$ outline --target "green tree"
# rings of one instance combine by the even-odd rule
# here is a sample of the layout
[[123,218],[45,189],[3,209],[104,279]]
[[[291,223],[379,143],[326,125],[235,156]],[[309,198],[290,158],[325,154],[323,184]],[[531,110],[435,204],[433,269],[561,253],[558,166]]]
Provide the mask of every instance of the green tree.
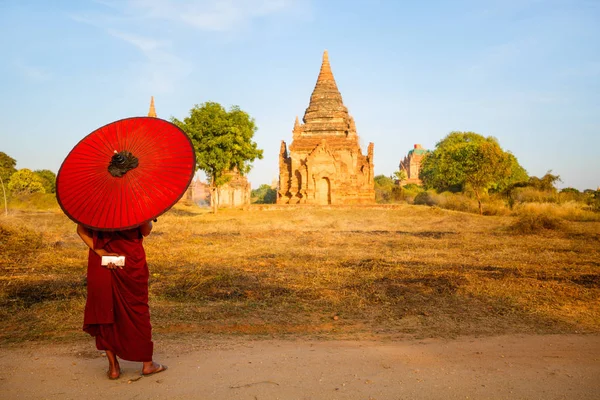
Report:
[[586,196],[586,202],[592,209],[596,211],[600,211],[600,187],[599,190],[587,189],[584,192]]
[[244,175],[250,171],[252,162],[257,158],[262,160],[263,152],[252,139],[257,129],[253,118],[237,106],[232,106],[228,111],[217,102],[206,102],[201,105],[196,105],[191,109],[188,117],[181,121],[173,117],[171,121],[182,129],[190,138],[195,148],[197,160],[197,169],[204,171],[207,175],[210,182],[211,194],[211,200],[214,212],[217,213],[219,188],[230,179],[225,173],[235,170]]
[[491,189],[495,192],[504,192],[507,188],[515,186],[521,186],[525,184],[529,181],[529,177],[526,170],[521,166],[515,156],[511,152],[506,152],[509,159],[510,167],[510,174],[505,179],[501,179],[493,185]]
[[35,170],[34,173],[39,176],[42,180],[44,188],[46,193],[55,193],[56,189],[56,174],[49,170],[43,169],[45,170]]
[[391,203],[389,202],[400,200],[401,191],[399,187],[395,183],[393,178],[383,175],[378,175],[374,177],[375,185],[375,197],[377,203]]
[[19,195],[23,194],[40,193],[45,193],[44,185],[42,179],[35,173],[28,169],[24,168],[19,170],[12,175],[10,181],[8,185],[8,189],[15,194]]
[[559,175],[553,175],[550,169],[541,179],[532,175],[529,179],[528,186],[530,186],[541,191],[554,192],[557,190],[555,186],[557,182],[562,182],[562,181]]
[[581,194],[581,193],[578,189],[570,187],[568,187],[560,190],[560,193],[566,193]]
[[407,176],[406,171],[401,169],[402,170],[395,171],[393,175],[398,182],[398,186],[402,186],[402,182],[406,181],[407,180]]
[[258,189],[252,190],[251,195],[254,203],[259,204],[274,204],[276,201],[277,191],[267,184],[261,184]]
[[[518,162],[514,156],[502,150],[496,139],[492,137],[485,137],[473,132],[452,132],[437,144],[435,150],[424,157],[420,177],[426,188],[432,188],[439,191],[448,190],[454,187],[459,187],[463,190],[468,189],[472,190],[478,202],[480,214],[483,214],[482,197],[488,190],[502,185],[509,181]],[[515,176],[523,172],[515,170]]]
[[2,187],[2,191],[4,202],[5,214],[8,215],[8,209],[6,191],[5,185],[7,185],[10,178],[13,174],[17,171],[15,167],[16,165],[16,160],[9,156],[4,152],[0,152],[0,186]]
[[6,184],[7,184],[12,174],[13,174],[17,171],[16,166],[16,160],[9,156],[4,152],[0,152],[0,179]]

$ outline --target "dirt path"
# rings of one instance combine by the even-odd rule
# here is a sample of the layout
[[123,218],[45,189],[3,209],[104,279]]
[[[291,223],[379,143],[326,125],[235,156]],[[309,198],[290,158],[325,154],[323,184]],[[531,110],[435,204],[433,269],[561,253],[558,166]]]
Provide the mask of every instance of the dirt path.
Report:
[[186,344],[170,341],[156,344],[158,351],[156,359],[170,366],[167,372],[139,379],[139,363],[122,362],[124,373],[118,381],[109,381],[104,374],[106,359],[92,345],[60,345],[0,350],[0,397],[5,400],[16,399],[222,399],[258,400],[275,399],[575,399],[600,399],[600,336],[554,335],[550,336],[511,336],[477,339],[405,341],[393,342],[282,340],[255,341],[242,339],[211,340]]

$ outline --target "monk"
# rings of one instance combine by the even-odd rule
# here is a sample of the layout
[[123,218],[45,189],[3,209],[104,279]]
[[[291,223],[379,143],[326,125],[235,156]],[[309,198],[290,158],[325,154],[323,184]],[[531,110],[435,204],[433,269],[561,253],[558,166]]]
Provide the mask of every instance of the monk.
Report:
[[[93,231],[79,224],[76,231],[89,248],[87,278],[87,300],[85,308],[83,330],[96,338],[96,349],[105,351],[109,364],[107,375],[109,379],[119,379],[121,372],[117,356],[123,360],[143,362],[141,375],[150,375],[164,371],[167,367],[153,361],[153,347],[148,299],[148,283],[149,273],[142,238],[149,235],[152,229],[152,221],[133,229],[114,232]],[[101,265],[102,256],[121,256],[125,256],[125,266],[121,267],[111,263],[105,266]]]

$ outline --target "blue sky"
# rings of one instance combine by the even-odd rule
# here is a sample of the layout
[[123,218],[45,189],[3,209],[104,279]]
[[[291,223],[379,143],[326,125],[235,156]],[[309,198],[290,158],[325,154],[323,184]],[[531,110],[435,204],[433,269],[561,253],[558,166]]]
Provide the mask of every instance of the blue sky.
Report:
[[549,169],[563,178],[560,187],[593,188],[600,186],[600,0],[466,0],[444,1],[360,0],[114,0],[66,1],[0,0],[0,150],[17,159],[17,168],[50,169],[57,172],[63,159],[81,138],[106,123],[132,116],[147,115],[150,96],[154,95],[159,118],[184,118],[195,104],[216,100],[225,106],[238,105],[254,117],[259,129],[254,139],[264,151],[264,160],[256,160],[249,176],[253,189],[278,177],[278,155],[281,139],[290,144],[295,115],[302,117],[315,84],[324,50],[328,49],[332,69],[346,106],[354,117],[364,152],[369,142],[374,142],[375,174],[391,175],[415,142],[431,148],[452,130],[471,131],[497,138],[503,148],[512,152],[530,175],[543,176]]

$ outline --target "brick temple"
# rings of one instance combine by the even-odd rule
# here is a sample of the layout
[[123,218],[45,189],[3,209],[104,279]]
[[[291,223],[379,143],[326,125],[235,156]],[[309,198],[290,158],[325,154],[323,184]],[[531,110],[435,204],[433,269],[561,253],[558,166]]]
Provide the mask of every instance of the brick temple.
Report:
[[327,51],[325,50],[319,75],[301,124],[297,117],[294,125],[292,142],[288,150],[286,143],[282,140],[279,159],[279,186],[277,204],[368,204],[375,203],[373,152],[374,143],[369,143],[367,155],[362,154],[354,121],[344,104],[332,73]]
[[401,160],[399,165],[399,169],[405,171],[406,175],[406,180],[402,182],[403,185],[410,184],[416,184],[421,186],[422,182],[419,178],[419,173],[421,168],[421,164],[423,159],[430,151],[425,149],[419,144],[415,144],[413,149],[410,150],[407,155]]

